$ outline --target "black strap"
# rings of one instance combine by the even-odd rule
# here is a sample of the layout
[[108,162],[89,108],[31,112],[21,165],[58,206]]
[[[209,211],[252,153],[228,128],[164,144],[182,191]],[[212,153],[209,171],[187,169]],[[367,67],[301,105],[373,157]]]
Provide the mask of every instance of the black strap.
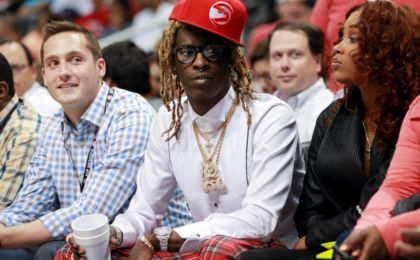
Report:
[[0,125],[0,134],[2,133],[7,123],[10,119],[13,113],[17,108],[19,105],[19,103],[15,104],[14,106],[4,118],[1,122]]
[[[99,131],[99,127],[98,127],[95,132],[95,136],[89,150],[88,155],[85,166],[85,170],[83,176],[82,182],[79,181],[80,191],[82,192],[91,169],[92,161],[92,156],[94,148],[96,144],[96,140],[97,134]],[[70,148],[64,136],[64,126],[62,123],[62,132],[64,139],[64,147],[71,162],[73,167],[73,171],[77,178],[79,180],[77,173],[77,168],[70,151]],[[106,99],[106,101],[104,109],[104,116],[113,96],[115,88],[110,87]]]

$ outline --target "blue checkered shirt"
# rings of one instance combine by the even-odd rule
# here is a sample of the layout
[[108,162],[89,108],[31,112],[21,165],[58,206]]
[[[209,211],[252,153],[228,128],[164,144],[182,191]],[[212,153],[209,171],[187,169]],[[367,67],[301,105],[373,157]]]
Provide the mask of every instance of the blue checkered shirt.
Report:
[[[15,201],[0,214],[0,222],[7,226],[11,226],[32,221],[37,219],[41,220],[54,239],[63,239],[71,230],[70,225],[72,221],[79,216],[91,213],[103,213],[112,221],[115,216],[125,210],[136,188],[136,176],[139,168],[143,162],[145,147],[147,142],[150,126],[155,114],[150,105],[140,96],[117,88],[105,113],[105,105],[109,87],[104,84],[94,101],[82,116],[76,128],[68,121],[62,111],[51,117],[42,133],[29,169],[25,177],[23,186]],[[96,132],[96,143],[93,150],[90,171],[82,192],[80,184],[82,181],[90,148],[95,137]],[[70,152],[67,154],[64,144],[65,137]],[[76,173],[73,168],[72,160],[74,161]]]
[[169,202],[166,210],[165,215],[159,226],[168,226],[174,228],[186,225],[193,222],[191,214],[186,203],[184,195],[181,190],[177,188],[174,193],[173,197]]

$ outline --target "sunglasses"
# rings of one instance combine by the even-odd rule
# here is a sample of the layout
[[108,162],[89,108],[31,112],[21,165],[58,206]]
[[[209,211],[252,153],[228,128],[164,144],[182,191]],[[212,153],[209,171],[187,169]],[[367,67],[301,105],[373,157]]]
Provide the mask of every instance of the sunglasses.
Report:
[[173,53],[176,57],[179,62],[183,64],[190,64],[194,62],[198,53],[201,52],[208,61],[212,63],[217,63],[222,60],[224,49],[224,44],[208,44],[204,46],[200,47],[195,47],[191,45],[182,45],[174,48]]

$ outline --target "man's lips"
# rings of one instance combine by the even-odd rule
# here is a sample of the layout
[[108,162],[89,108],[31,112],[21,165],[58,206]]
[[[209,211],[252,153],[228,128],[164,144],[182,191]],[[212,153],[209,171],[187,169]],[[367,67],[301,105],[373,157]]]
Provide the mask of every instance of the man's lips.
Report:
[[197,76],[192,78],[192,82],[194,82],[194,84],[201,85],[206,85],[210,83],[214,78],[214,77],[207,75],[199,75],[201,76]]
[[284,75],[276,77],[279,79],[279,80],[287,82],[292,80],[296,77],[293,75]]
[[63,89],[75,87],[78,85],[76,84],[71,83],[67,83],[65,84],[60,84],[58,87],[59,89]]
[[193,78],[191,79],[193,80],[210,80],[214,78],[215,77],[213,77],[209,75],[199,75],[201,76],[197,76]]

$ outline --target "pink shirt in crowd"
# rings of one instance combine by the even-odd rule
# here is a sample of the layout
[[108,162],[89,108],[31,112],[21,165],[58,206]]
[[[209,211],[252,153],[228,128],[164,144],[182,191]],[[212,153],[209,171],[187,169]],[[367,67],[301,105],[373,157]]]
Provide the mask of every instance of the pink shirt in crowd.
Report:
[[400,232],[401,228],[410,228],[420,226],[420,209],[391,218],[391,212],[398,201],[411,196],[420,192],[420,96],[418,96],[411,105],[402,124],[400,135],[397,143],[396,150],[386,177],[382,185],[378,191],[371,199],[357,224],[356,229],[362,229],[375,224],[384,240],[389,253],[393,260],[398,254],[395,248],[394,243],[398,240],[402,240]]
[[[328,49],[332,49],[333,43],[337,39],[338,35],[338,31],[340,26],[345,20],[345,15],[348,10],[352,7],[356,5],[361,4],[365,2],[365,0],[317,0],[312,12],[310,20],[311,23],[321,28],[321,30],[325,33]],[[394,2],[407,5],[412,7],[418,11],[420,11],[420,0],[394,0]]]

